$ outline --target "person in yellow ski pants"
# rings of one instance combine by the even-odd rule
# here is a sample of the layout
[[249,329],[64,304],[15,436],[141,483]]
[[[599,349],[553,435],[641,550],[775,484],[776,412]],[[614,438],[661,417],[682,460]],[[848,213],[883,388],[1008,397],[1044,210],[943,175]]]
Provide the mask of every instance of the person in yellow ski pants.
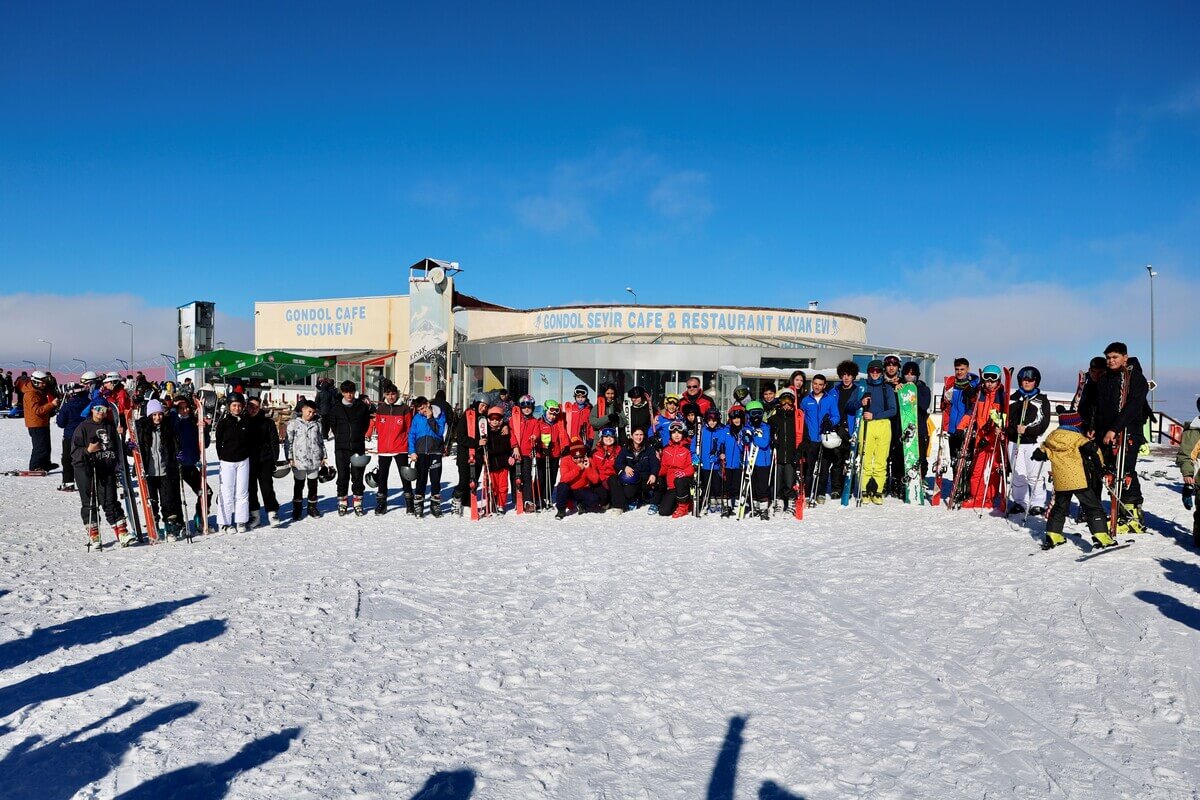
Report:
[[887,465],[892,435],[891,419],[898,414],[898,404],[895,392],[883,379],[883,361],[873,360],[868,364],[866,381],[862,403],[865,428],[864,435],[860,488],[863,500],[882,505],[882,494],[887,478]]

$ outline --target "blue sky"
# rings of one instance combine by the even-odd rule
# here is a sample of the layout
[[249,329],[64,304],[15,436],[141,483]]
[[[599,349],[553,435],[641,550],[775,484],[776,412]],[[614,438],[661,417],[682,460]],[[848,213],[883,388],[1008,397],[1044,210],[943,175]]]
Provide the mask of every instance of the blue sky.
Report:
[[[586,9],[563,3],[354,4],[353,10],[307,3],[6,4],[0,15],[0,260],[9,305],[48,304],[86,292],[120,294],[146,314],[202,296],[245,323],[255,299],[403,292],[406,266],[426,255],[460,261],[465,291],[517,307],[622,300],[632,284],[644,301],[822,306],[869,316],[871,338],[988,360],[1039,361],[1065,373],[1114,337],[1148,349],[1146,262],[1159,268],[1158,371],[1194,397],[1200,375],[1191,359],[1200,253],[1200,8],[1195,3],[935,5],[858,4],[853,12],[797,4],[611,3]],[[1,359],[16,359],[26,337],[6,313]],[[1063,322],[1064,303],[1096,317]]]

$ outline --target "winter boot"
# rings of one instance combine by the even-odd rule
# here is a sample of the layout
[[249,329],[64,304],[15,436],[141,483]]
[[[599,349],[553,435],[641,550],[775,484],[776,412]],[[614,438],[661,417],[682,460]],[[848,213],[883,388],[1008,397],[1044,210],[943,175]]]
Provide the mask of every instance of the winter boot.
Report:
[[1066,542],[1065,538],[1061,533],[1055,532],[1047,531],[1045,535],[1041,546],[1043,550],[1048,550],[1053,548]]
[[303,506],[303,502],[298,500],[292,501],[292,521],[298,521],[302,518]]
[[442,510],[440,497],[435,496],[430,498],[430,514],[435,518],[440,518],[442,515]]
[[1141,534],[1147,532],[1141,507],[1131,504],[1123,504],[1124,510],[1122,524],[1118,524],[1118,532],[1123,533]]
[[173,515],[166,520],[165,531],[167,538],[171,541],[179,541],[182,537],[182,533],[184,529],[184,525],[178,516]]
[[1020,514],[1025,511],[1025,507],[1021,503],[1013,502],[1008,505],[1007,514],[1009,516]]
[[691,512],[691,507],[692,505],[690,500],[683,500],[677,502],[676,506],[672,514],[672,518],[680,518],[688,516]]
[[59,491],[68,492],[73,492],[77,491],[76,486],[73,482],[65,482],[58,487],[57,487]]
[[412,492],[404,492],[405,506],[407,514],[411,515],[415,514],[415,500]]
[[387,495],[382,493],[377,493],[374,514],[381,516],[386,514],[388,510],[387,501]]
[[350,511],[347,497],[339,497],[337,503],[337,510],[338,516],[343,517],[347,515]]
[[308,501],[307,506],[307,513],[310,518],[320,518],[322,515],[319,509],[317,501]]
[[128,529],[126,521],[121,521],[113,526],[113,532],[117,540],[121,547],[127,547],[134,543],[136,538]]
[[556,514],[555,517],[556,520],[561,520],[565,518],[568,514],[567,509],[559,509]]
[[1030,517],[1039,518],[1044,517],[1046,513],[1046,509],[1041,506],[1032,506],[1028,509],[1028,513]]
[[877,492],[871,494],[869,498],[870,502],[876,505],[883,505],[883,498],[881,494]]
[[365,510],[363,506],[363,498],[360,496],[352,496],[353,511],[355,516],[361,517],[365,515]]
[[770,504],[766,501],[761,501],[757,503],[759,517],[764,520],[769,520],[770,516]]

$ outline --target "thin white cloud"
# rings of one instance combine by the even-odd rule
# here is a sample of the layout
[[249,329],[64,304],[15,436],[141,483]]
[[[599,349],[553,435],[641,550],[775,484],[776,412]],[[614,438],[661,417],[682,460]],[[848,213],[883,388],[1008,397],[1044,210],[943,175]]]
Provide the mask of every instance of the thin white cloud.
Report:
[[713,212],[713,203],[709,194],[709,179],[706,173],[695,170],[684,170],[665,175],[650,192],[648,198],[649,207],[660,214],[673,220],[689,222],[701,222]]
[[536,195],[522,198],[515,203],[514,209],[520,222],[531,229],[546,234],[570,233],[591,235],[595,232],[596,226],[582,199],[575,197],[558,197],[547,195]]

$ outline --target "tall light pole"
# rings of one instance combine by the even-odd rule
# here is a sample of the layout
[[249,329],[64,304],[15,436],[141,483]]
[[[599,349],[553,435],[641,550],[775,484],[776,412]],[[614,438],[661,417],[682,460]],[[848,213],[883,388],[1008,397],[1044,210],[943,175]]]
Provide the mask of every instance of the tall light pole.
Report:
[[52,366],[51,368],[52,358],[52,354],[53,342],[43,339],[38,339],[39,342],[47,344],[49,346],[49,350],[47,364],[47,372],[52,372]]
[[629,293],[633,296],[635,305],[637,305],[638,301],[637,294],[632,287],[625,287],[625,291]]
[[83,365],[83,369],[81,373],[83,372],[87,372],[88,368],[86,360],[77,358],[73,358],[72,360],[79,363]]
[[[1154,291],[1154,278],[1159,275],[1152,267],[1152,265],[1145,265],[1150,279],[1150,328],[1151,350],[1151,385],[1154,386],[1156,372],[1155,355],[1155,314]],[[1155,395],[1156,389],[1151,389],[1151,406],[1152,412],[1155,411]]]
[[170,355],[163,353],[159,354],[166,359],[171,367],[175,381],[178,381],[177,359]]
[[121,324],[129,326],[130,332],[130,355],[129,362],[131,366],[134,362],[134,328],[133,324],[124,320],[120,320]]

